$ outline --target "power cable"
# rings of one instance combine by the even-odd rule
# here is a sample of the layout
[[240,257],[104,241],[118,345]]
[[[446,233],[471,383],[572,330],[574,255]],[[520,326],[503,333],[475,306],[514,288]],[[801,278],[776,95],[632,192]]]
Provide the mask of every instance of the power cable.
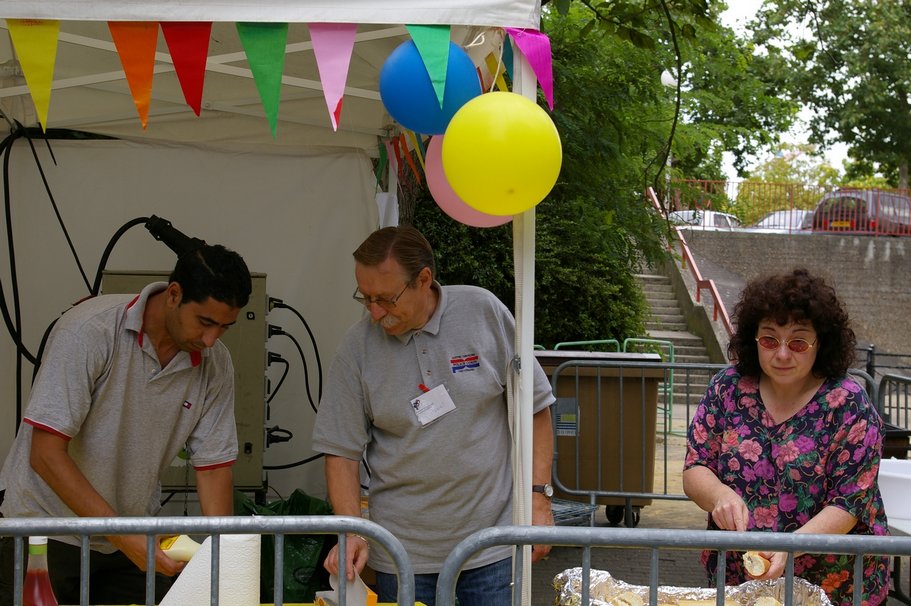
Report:
[[322,398],[323,373],[319,349],[314,335],[309,325],[306,321],[301,313],[290,305],[278,298],[269,297],[269,309],[276,307],[286,309],[295,314],[303,325],[307,332],[312,346],[317,367],[318,385],[318,402]]

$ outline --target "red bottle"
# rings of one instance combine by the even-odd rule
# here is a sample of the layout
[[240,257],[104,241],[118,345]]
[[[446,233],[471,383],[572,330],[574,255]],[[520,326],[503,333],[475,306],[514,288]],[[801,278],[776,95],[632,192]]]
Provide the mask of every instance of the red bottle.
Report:
[[48,571],[47,554],[47,537],[29,537],[29,556],[23,590],[23,606],[59,606],[52,588]]

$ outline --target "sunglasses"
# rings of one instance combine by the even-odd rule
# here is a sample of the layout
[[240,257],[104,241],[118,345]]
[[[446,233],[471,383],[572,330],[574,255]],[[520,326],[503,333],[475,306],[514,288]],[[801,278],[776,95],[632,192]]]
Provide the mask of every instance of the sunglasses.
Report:
[[765,335],[756,338],[756,342],[763,348],[767,350],[778,350],[783,343],[790,351],[797,353],[804,353],[817,345],[818,339],[813,341],[812,343],[802,338],[795,338],[782,341],[773,336]]

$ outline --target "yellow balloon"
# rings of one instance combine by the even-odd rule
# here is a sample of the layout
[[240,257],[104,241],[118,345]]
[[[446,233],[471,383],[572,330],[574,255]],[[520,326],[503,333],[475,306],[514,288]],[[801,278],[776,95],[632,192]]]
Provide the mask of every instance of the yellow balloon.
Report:
[[562,163],[562,149],[558,132],[549,115],[533,101],[517,93],[505,92],[491,92],[471,99],[457,111],[446,129],[442,149],[442,162],[446,177],[452,188],[466,204],[483,213],[502,216],[519,214],[533,207],[543,200],[556,183]]

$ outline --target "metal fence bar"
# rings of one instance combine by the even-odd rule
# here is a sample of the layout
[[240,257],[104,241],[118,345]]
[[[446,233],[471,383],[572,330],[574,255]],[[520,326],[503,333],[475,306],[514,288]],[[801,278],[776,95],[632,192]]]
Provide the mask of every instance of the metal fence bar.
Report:
[[[14,574],[14,604],[21,605],[22,580],[24,569],[24,538],[30,536],[76,536],[81,537],[132,534],[141,534],[153,538],[158,535],[188,534],[213,536],[213,568],[218,558],[218,536],[226,534],[273,534],[277,536],[292,534],[335,534],[342,537],[347,533],[360,535],[370,538],[389,554],[395,565],[398,577],[398,605],[414,606],[414,570],[402,543],[387,530],[374,522],[358,518],[338,516],[260,516],[238,517],[151,517],[89,518],[0,518],[0,536],[14,536],[15,553]],[[283,570],[283,551],[275,551],[276,570]],[[212,596],[217,596],[217,567],[212,576]],[[276,605],[281,605],[280,581],[276,586]],[[339,577],[345,578],[344,559],[340,559]],[[147,586],[147,599],[154,601],[154,589],[150,595]],[[282,544],[282,540],[275,540],[275,550]]]
[[[795,553],[813,553],[890,556],[911,556],[911,537],[855,535],[828,535],[785,533],[612,528],[608,527],[585,528],[530,526],[504,526],[485,529],[474,533],[459,543],[445,560],[438,579],[436,594],[436,606],[452,606],[455,602],[455,585],[462,567],[473,555],[487,548],[500,545],[524,545],[543,544],[557,546],[608,547],[624,547],[661,550],[668,549],[716,550],[720,552],[755,550],[789,552],[789,560],[786,570],[785,605],[792,601],[794,572],[793,557]],[[650,590],[654,590],[658,579],[652,575]],[[854,606],[860,606],[859,593],[854,594]],[[722,563],[718,577],[721,584],[724,570]],[[587,590],[588,580],[583,576],[583,591]],[[588,604],[588,595],[583,595],[582,605]],[[722,553],[718,562],[724,562]]]

